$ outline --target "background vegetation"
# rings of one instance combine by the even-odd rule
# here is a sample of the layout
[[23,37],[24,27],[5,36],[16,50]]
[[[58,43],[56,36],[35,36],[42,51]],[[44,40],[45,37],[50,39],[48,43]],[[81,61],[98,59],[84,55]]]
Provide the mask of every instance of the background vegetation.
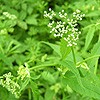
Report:
[[[6,73],[11,72],[16,78],[17,74],[18,68],[26,63],[30,71],[30,75],[31,77],[24,80],[20,82],[21,86],[21,90],[19,98],[17,98],[6,88],[0,85],[0,100],[100,100],[100,58],[99,60],[100,52],[100,1],[98,0],[0,0],[0,77]],[[85,14],[85,16],[82,21],[78,23],[79,30],[83,31],[78,41],[78,45],[74,49],[77,63],[77,67],[74,65],[72,52],[68,53],[66,47],[66,43],[58,38],[53,37],[47,25],[50,21],[44,17],[44,11],[48,11],[49,8],[52,8],[55,12],[59,12],[63,9],[69,16],[77,9],[81,10],[81,12]],[[5,12],[8,12],[12,17],[5,15]]]

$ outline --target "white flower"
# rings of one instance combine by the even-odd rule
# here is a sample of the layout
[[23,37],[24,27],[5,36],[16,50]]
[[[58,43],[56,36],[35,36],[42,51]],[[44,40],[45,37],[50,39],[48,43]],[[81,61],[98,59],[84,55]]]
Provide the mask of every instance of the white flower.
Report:
[[78,13],[82,12],[81,11],[77,9],[76,12]]
[[64,12],[64,10],[61,11]]
[[55,15],[56,17],[56,13],[50,8],[49,9],[49,13],[46,12],[48,11],[44,11],[44,17],[46,17],[50,19],[52,19]]
[[59,11],[59,17],[62,18],[66,18],[67,14],[66,12],[65,14],[63,9],[60,13]]
[[51,8],[49,8],[49,11],[51,11]]

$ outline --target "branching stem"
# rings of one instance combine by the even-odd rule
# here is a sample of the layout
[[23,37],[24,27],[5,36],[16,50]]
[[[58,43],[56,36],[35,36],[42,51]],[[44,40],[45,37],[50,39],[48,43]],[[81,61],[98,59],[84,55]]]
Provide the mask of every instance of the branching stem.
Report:
[[89,57],[84,60],[79,62],[78,65],[82,64],[82,63],[92,59],[95,58],[100,57],[100,55],[97,55]]

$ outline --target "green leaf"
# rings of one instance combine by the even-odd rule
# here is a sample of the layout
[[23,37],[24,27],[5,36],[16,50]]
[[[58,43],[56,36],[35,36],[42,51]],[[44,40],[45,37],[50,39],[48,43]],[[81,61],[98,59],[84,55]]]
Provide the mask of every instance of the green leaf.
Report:
[[21,5],[23,10],[25,10],[26,12],[27,8],[27,4],[26,3],[22,3],[22,5]]
[[[8,100],[9,96],[9,95],[12,96],[10,94],[12,93],[8,93],[7,89],[3,87],[0,85],[0,90],[2,90],[0,93],[0,100]],[[11,99],[10,98],[10,100],[11,100]]]
[[96,10],[91,12],[85,15],[88,17],[95,17],[100,15],[99,10]]
[[[9,93],[7,98],[4,100],[17,100],[17,98],[15,98],[15,96],[11,93]],[[4,97],[3,96],[3,98],[4,98]]]
[[54,91],[53,91],[49,89],[47,89],[45,95],[45,100],[53,100],[54,94],[55,94]]
[[38,31],[35,27],[30,27],[28,34],[31,36],[34,35],[36,35]]
[[73,74],[74,72],[75,78],[76,76],[78,83],[79,81],[80,86],[84,87],[83,86],[81,80],[80,75],[78,70],[73,62],[66,60],[64,60],[59,63],[59,64],[63,66],[68,68]]
[[100,41],[98,41],[94,46],[92,50],[91,51],[91,55],[99,55],[100,53]]
[[67,47],[67,42],[63,39],[61,39],[60,50],[60,51],[62,55],[62,59],[65,59],[70,52],[71,52],[71,48],[69,47]]
[[60,62],[61,65],[65,67],[68,67],[69,70],[77,76],[79,76],[79,74],[78,70],[73,62],[66,60],[64,60]]
[[95,30],[95,26],[94,25],[90,27],[86,36],[85,46],[85,50],[87,50],[91,42],[94,35]]
[[36,20],[37,15],[30,15],[32,16],[28,16],[26,20],[26,23],[32,25],[37,25],[38,24],[37,19]]
[[28,28],[26,22],[20,20],[19,22],[18,20],[18,26],[21,27],[21,28],[26,30]]
[[55,83],[56,81],[54,77],[50,72],[44,71],[42,74],[43,79],[47,81],[51,84]]
[[39,92],[36,82],[33,82],[31,79],[30,82],[30,86],[32,90],[32,95],[33,93],[34,100],[39,100]]
[[79,93],[85,96],[86,96],[99,99],[100,97],[100,87],[99,89],[100,85],[100,82],[98,85],[97,83],[98,79],[96,79],[93,75],[92,73],[92,75],[88,73],[89,74],[85,76],[87,77],[81,78],[82,83],[84,87],[84,88],[80,86],[79,82],[78,82],[76,77],[73,75],[69,73],[66,73],[66,77],[62,79],[65,80],[66,80],[68,85],[74,90]]
[[19,14],[19,18],[20,20],[24,20],[26,18],[27,14],[23,9]]
[[8,57],[5,55],[1,53],[0,54],[0,60],[1,60],[7,65],[11,68],[12,64],[12,61],[10,57]]
[[29,7],[28,5],[27,12],[30,16],[31,13],[32,15],[33,9],[30,5]]
[[28,84],[30,81],[31,80],[27,78],[21,85],[22,85],[20,89],[20,92],[25,89]]
[[60,47],[59,45],[58,45],[46,42],[42,42],[50,46],[61,58]]
[[[98,41],[94,46],[92,50],[91,51],[91,56],[100,55],[100,41]],[[91,59],[89,62],[90,69],[91,68],[93,68],[94,64],[95,66],[96,60],[100,57],[98,57]]]

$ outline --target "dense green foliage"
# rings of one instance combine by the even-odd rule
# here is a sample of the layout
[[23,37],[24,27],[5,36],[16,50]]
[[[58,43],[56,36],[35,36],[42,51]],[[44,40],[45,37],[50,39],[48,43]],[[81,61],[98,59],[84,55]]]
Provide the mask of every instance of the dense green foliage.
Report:
[[[0,0],[0,100],[100,100],[100,58],[99,60],[100,54],[100,18],[99,20],[100,14],[100,0]],[[78,9],[82,12],[85,16],[82,21],[79,21],[77,27],[81,32],[79,39],[77,42],[77,46],[73,47],[74,48],[67,47],[66,41],[58,37],[56,38],[50,33],[50,29],[47,26],[50,20],[44,17],[44,11],[48,11],[49,7],[56,12],[64,10],[68,15],[70,19],[72,13]]]

